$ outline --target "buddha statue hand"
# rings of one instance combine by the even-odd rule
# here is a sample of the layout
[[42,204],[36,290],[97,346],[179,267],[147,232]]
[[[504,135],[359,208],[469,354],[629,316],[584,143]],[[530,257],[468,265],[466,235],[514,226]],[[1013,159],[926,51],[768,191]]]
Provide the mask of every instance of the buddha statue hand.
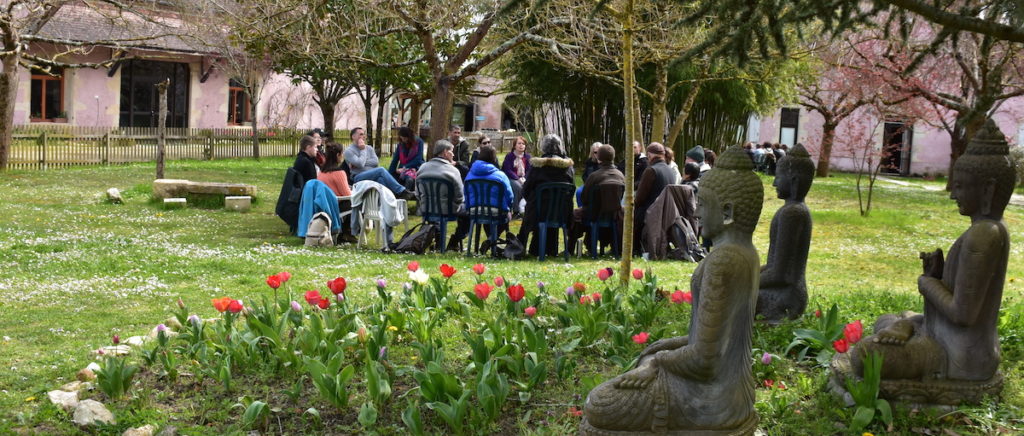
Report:
[[640,390],[644,389],[657,377],[658,369],[653,361],[654,359],[650,359],[645,362],[635,369],[621,375],[616,382],[615,387],[619,389],[635,389]]
[[932,252],[921,252],[919,256],[922,260],[923,272],[924,276],[936,278],[941,280],[943,275],[944,263],[943,253],[941,249],[937,249]]

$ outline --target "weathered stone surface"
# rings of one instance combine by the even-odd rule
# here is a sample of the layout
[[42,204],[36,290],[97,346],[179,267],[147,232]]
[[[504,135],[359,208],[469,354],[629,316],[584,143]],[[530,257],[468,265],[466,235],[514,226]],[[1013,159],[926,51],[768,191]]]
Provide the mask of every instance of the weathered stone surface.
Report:
[[163,324],[170,329],[176,331],[180,331],[182,328],[182,324],[178,320],[176,316],[171,316],[165,320]]
[[804,201],[813,181],[815,168],[810,156],[802,145],[798,144],[778,162],[774,183],[778,198],[785,200],[785,204],[777,211],[771,222],[769,251],[766,264],[760,269],[759,292],[755,316],[766,321],[775,322],[785,319],[795,319],[804,313],[807,305],[807,293],[805,273],[812,233],[812,221],[810,212]]
[[177,428],[174,426],[164,426],[166,427],[162,428],[156,436],[177,436],[178,432],[177,433]]
[[101,368],[98,363],[94,362],[92,362],[87,365],[86,369],[87,369],[93,372],[98,371],[101,369]]
[[[751,368],[751,343],[754,307],[758,290],[759,259],[752,241],[752,234],[759,218],[763,201],[763,186],[752,170],[753,163],[741,148],[733,147],[725,150],[716,167],[702,176],[699,194],[698,212],[703,222],[702,234],[713,241],[714,248],[693,273],[691,284],[693,303],[688,336],[664,339],[652,344],[641,354],[636,368],[594,388],[588,395],[579,434],[592,436],[665,434],[676,435],[748,435],[754,432],[759,418],[754,408],[755,384]],[[725,205],[731,205],[731,215],[726,210]]]
[[[96,376],[92,369],[88,368],[84,368],[76,374],[76,378],[80,381],[85,382],[96,380]],[[97,367],[98,369],[98,364]]]
[[225,209],[233,211],[244,212],[248,212],[251,208],[251,203],[252,197],[248,196],[226,196],[225,199]]
[[128,338],[124,341],[126,345],[137,347],[141,347],[147,342],[151,339],[147,336],[133,336]]
[[79,402],[74,410],[73,417],[73,422],[78,425],[84,427],[99,424],[114,424],[116,421],[112,413],[101,403],[91,399],[87,399]]
[[52,390],[47,393],[47,395],[52,404],[62,408],[67,411],[70,411],[75,409],[79,402],[78,397],[78,391],[73,391],[69,392],[64,390]]
[[[179,334],[169,328],[164,331],[165,336],[169,339],[174,337]],[[157,339],[158,333],[157,327],[155,327],[148,333],[147,337],[151,339]]]
[[117,188],[109,188],[106,192],[106,197],[108,202],[115,204],[123,204],[123,199],[120,192]]
[[187,200],[182,197],[176,197],[172,198],[164,198],[163,203],[165,209],[179,209],[187,207]]
[[149,424],[144,426],[136,428],[131,428],[122,433],[122,436],[152,436],[156,430],[156,426]]
[[131,348],[127,345],[114,345],[110,346],[104,346],[99,349],[94,351],[97,354],[101,354],[100,351],[102,351],[102,354],[109,354],[118,356],[121,355],[127,355],[131,353]]
[[61,386],[61,390],[68,392],[74,392],[84,390],[90,390],[92,387],[92,383],[85,381],[74,381],[65,384]]
[[[1008,157],[1008,143],[990,118],[983,129],[971,140],[964,155],[957,160],[953,168],[951,197],[956,201],[961,215],[970,218],[970,226],[953,244],[945,258],[941,249],[921,253],[923,274],[918,277],[918,290],[924,300],[923,313],[906,312],[881,316],[874,324],[874,335],[865,338],[849,352],[849,374],[863,378],[865,357],[876,352],[882,355],[880,396],[891,400],[953,405],[978,402],[985,395],[996,395],[1002,388],[1002,376],[998,373],[1000,351],[997,327],[1010,247],[1008,232],[1002,217],[1016,183],[1015,164]],[[833,373],[842,375],[844,368],[842,358],[833,361]]]
[[204,182],[190,182],[187,188],[187,192],[195,194],[209,194],[229,196],[244,196],[255,197],[257,192],[256,186],[244,184]]
[[156,179],[153,183],[153,197],[162,199],[175,197],[179,197],[188,192],[187,188],[190,183],[188,180],[174,179]]

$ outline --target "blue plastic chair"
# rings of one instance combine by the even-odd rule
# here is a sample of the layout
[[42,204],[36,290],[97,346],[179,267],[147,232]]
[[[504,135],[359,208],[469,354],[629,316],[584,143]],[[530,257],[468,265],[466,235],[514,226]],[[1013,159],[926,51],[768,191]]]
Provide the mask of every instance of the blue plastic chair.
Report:
[[[446,253],[447,229],[448,222],[457,220],[456,207],[454,202],[456,190],[453,183],[447,179],[435,177],[422,177],[417,179],[417,193],[419,210],[425,222],[438,224],[440,232],[440,253]],[[443,203],[441,199],[443,195],[448,199]]]
[[547,229],[562,229],[565,249],[565,261],[569,262],[568,243],[568,222],[571,215],[572,199],[576,188],[572,183],[543,183],[537,189],[537,199],[536,210],[538,220],[539,240],[539,260],[544,261],[547,249]]
[[[593,260],[598,257],[597,245],[600,228],[610,228],[613,235],[613,255],[619,257],[621,253],[621,242],[617,222],[617,218],[622,209],[621,200],[625,189],[624,185],[598,185],[597,189],[593,189],[589,192],[588,201],[589,207],[585,208],[584,224],[590,227],[589,249]],[[602,248],[601,255],[605,254]]]
[[480,237],[479,233],[483,225],[488,225],[490,234],[488,238],[491,242],[492,255],[496,255],[496,243],[498,236],[498,226],[508,222],[507,208],[503,206],[505,187],[501,182],[484,179],[468,180],[465,184],[467,206],[469,198],[473,199],[473,205],[469,205],[468,212],[470,221],[469,248],[471,252],[479,253]]

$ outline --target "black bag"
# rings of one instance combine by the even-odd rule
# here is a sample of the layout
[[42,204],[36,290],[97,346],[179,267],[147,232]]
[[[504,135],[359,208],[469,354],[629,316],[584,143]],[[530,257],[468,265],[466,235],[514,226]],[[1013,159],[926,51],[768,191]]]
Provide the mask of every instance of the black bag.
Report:
[[[505,258],[511,260],[518,260],[523,258],[525,251],[524,247],[516,237],[509,232],[506,232],[505,238],[496,238],[494,254],[494,258]],[[491,248],[491,240],[485,240],[481,245],[480,252],[488,252]]]
[[439,228],[437,224],[421,222],[410,229],[404,234],[397,243],[392,245],[391,250],[400,253],[423,254],[433,245],[439,234]]

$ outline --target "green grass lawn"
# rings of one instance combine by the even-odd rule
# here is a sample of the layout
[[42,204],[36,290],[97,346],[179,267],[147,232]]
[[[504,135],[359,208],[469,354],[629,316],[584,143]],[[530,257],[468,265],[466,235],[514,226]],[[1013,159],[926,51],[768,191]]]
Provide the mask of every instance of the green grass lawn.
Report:
[[[77,432],[66,413],[49,404],[45,392],[59,387],[95,358],[91,350],[109,344],[111,335],[144,335],[171,315],[179,296],[204,319],[217,316],[209,299],[228,296],[252,303],[268,293],[265,276],[285,269],[293,274],[289,287],[294,295],[311,288],[326,291],[325,281],[340,276],[347,278],[350,305],[365,306],[376,300],[374,280],[384,277],[396,291],[407,278],[406,262],[416,259],[434,276],[443,262],[456,266],[455,291],[470,291],[474,283],[471,265],[486,262],[489,273],[521,282],[534,291],[539,280],[558,290],[578,280],[596,288],[595,270],[615,264],[612,258],[509,262],[450,255],[401,256],[347,245],[334,249],[305,249],[273,212],[283,174],[292,158],[254,160],[170,162],[166,174],[168,178],[257,184],[261,196],[251,212],[242,214],[198,207],[166,212],[150,200],[153,164],[0,173],[0,413],[0,433],[68,434]],[[919,250],[947,249],[968,224],[938,182],[909,179],[910,187],[880,181],[875,190],[874,209],[868,219],[859,215],[853,176],[839,175],[816,181],[807,199],[815,224],[807,276],[811,310],[837,304],[843,321],[862,319],[868,327],[880,314],[922,308],[915,281],[920,272]],[[357,400],[346,410],[331,408],[308,383],[295,401],[280,393],[301,375],[284,380],[254,372],[240,374],[236,390],[227,393],[211,380],[168,383],[144,371],[127,400],[105,401],[119,419],[118,426],[101,430],[112,435],[145,423],[176,425],[183,434],[242,433],[241,409],[231,408],[244,395],[264,400],[277,409],[269,433],[362,433]],[[1000,323],[1006,384],[1001,400],[945,414],[899,409],[892,429],[876,423],[871,432],[903,434],[948,429],[960,434],[1020,433],[1024,391],[1021,359],[1024,355],[1024,268],[1021,242],[1024,238],[1024,210],[1012,205],[1004,216],[1013,241]],[[844,433],[852,414],[825,391],[827,370],[781,358],[794,329],[812,325],[811,316],[777,327],[757,326],[754,348],[779,355],[770,371],[759,367],[757,376],[786,381],[787,390],[757,389],[762,430],[773,435]],[[497,424],[477,431],[504,434],[571,434],[580,420],[566,410],[581,406],[588,386],[622,371],[603,353],[603,339],[573,355],[577,362],[576,375],[563,381],[551,376],[524,405],[513,394]],[[687,289],[694,263],[636,261],[636,267],[651,267],[665,290]],[[450,322],[437,328],[447,350],[445,363],[458,374],[466,365],[468,349],[460,336],[461,324]],[[770,179],[765,177],[766,199],[754,242],[762,256],[767,252],[769,222],[782,201],[775,198]],[[406,434],[400,414],[407,400],[394,399],[394,410],[382,410],[376,431],[382,434]],[[662,312],[658,320],[666,336],[685,333],[688,312],[678,307]],[[101,199],[109,187],[121,188],[127,204],[110,206]],[[414,365],[411,352],[397,347],[390,359],[397,367]],[[398,370],[395,385],[396,398],[413,387],[412,377]],[[423,408],[428,433],[447,433],[447,427]],[[322,413],[319,422],[302,413],[312,406]],[[357,383],[354,396],[361,399],[363,387]]]

